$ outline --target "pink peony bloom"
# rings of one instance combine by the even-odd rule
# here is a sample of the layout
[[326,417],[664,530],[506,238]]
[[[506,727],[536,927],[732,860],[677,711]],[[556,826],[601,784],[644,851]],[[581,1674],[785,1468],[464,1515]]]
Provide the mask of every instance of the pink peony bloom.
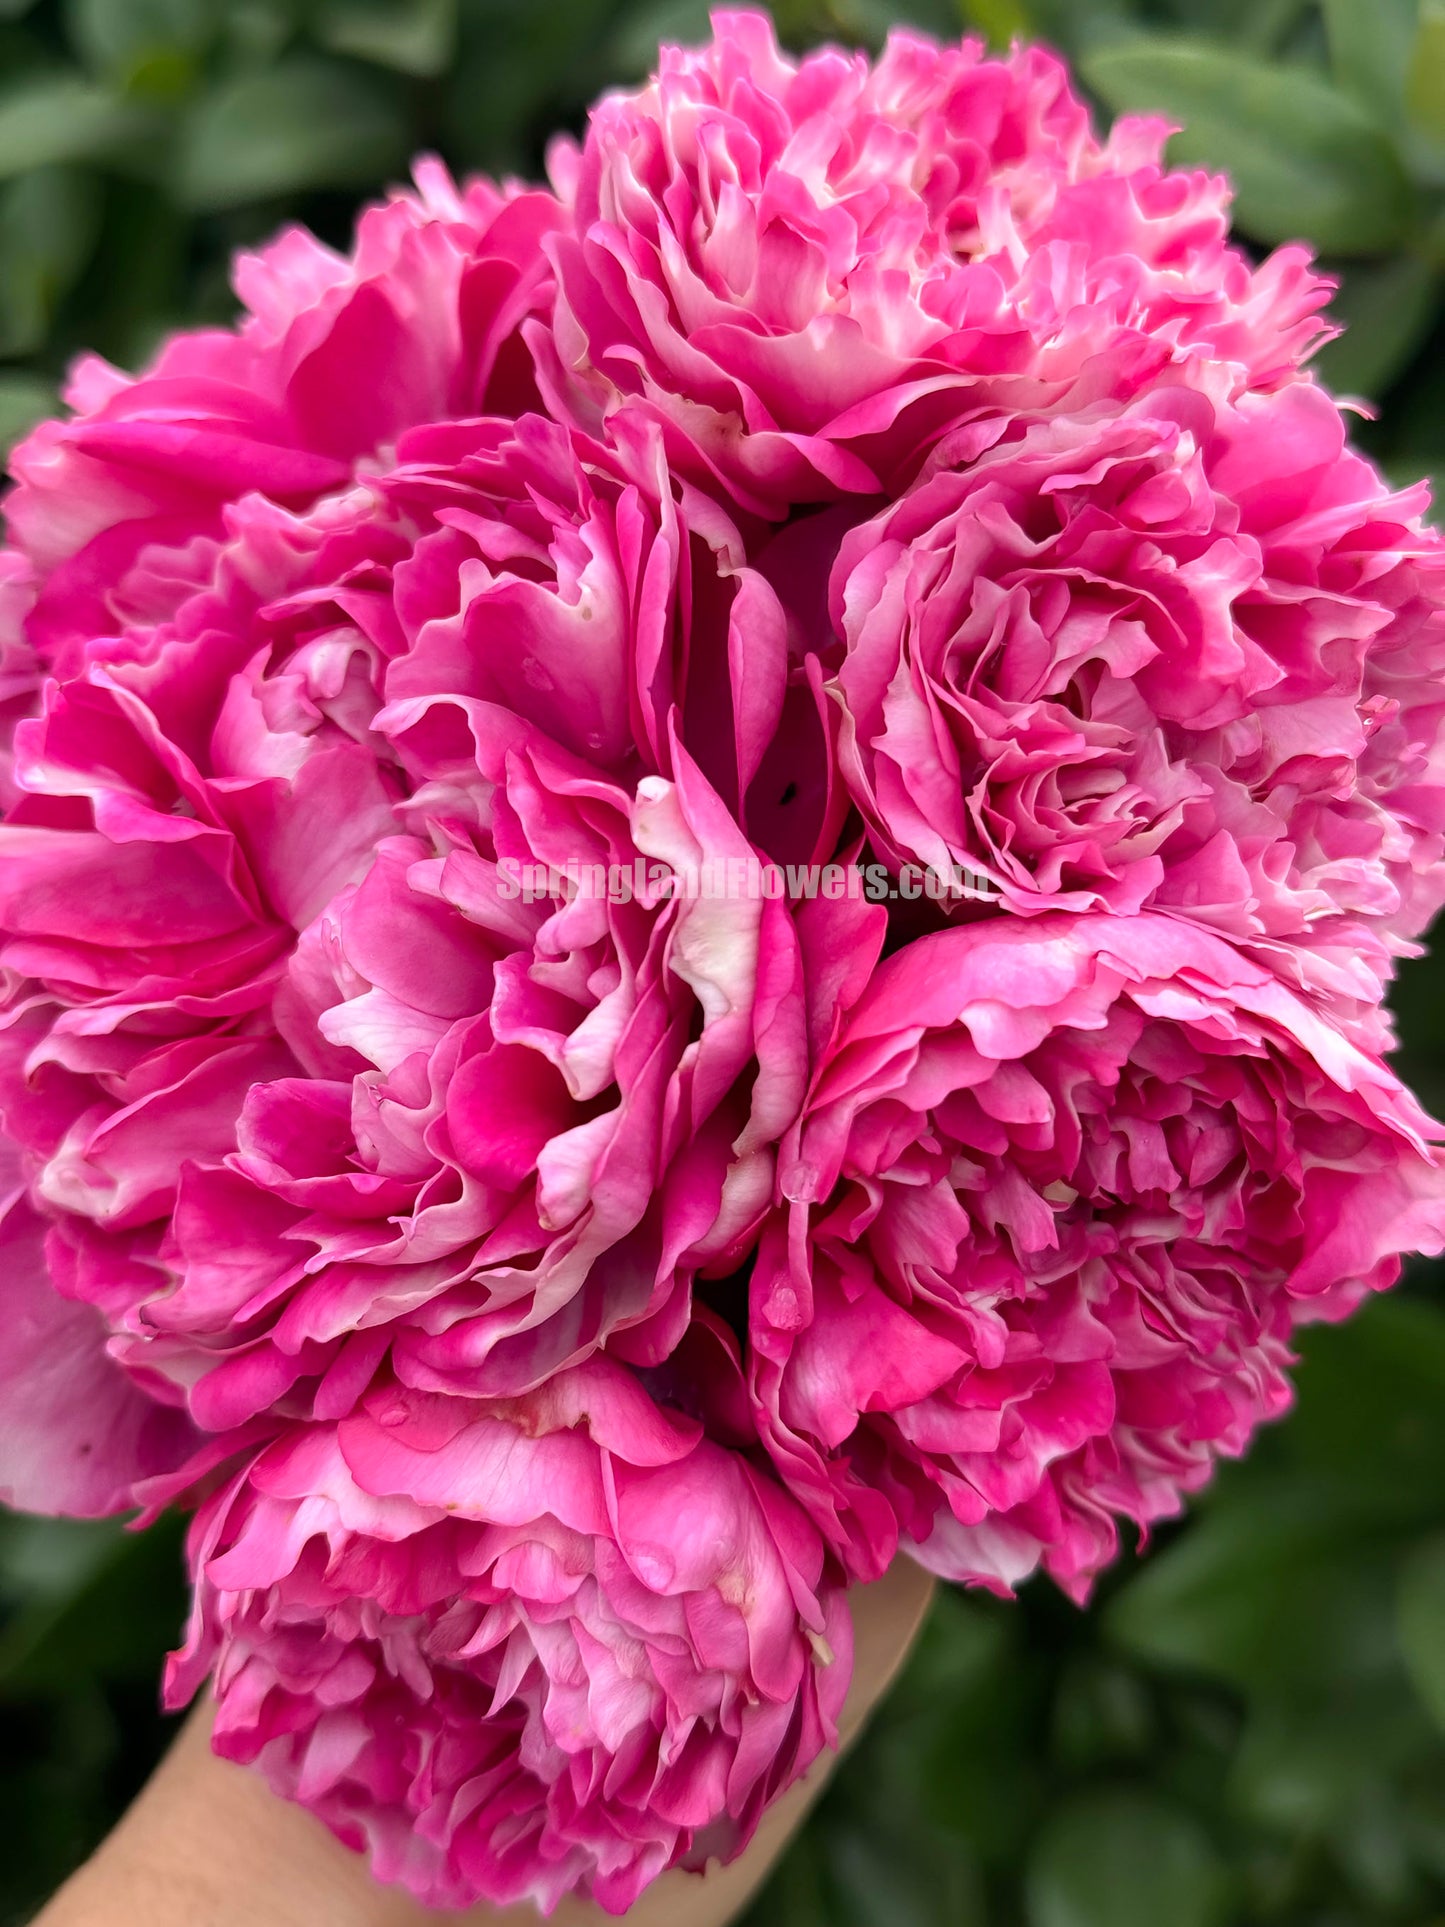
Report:
[[26,1154],[33,1199],[57,1227],[50,1244],[55,1278],[120,1321],[164,1283],[153,1262],[159,1224],[172,1212],[182,1163],[230,1151],[243,1095],[257,1079],[295,1070],[269,1010],[296,933],[369,866],[403,786],[394,759],[371,731],[386,663],[406,647],[391,604],[391,573],[417,532],[390,509],[373,476],[407,426],[441,412],[525,407],[537,394],[518,326],[550,284],[541,238],[559,217],[551,196],[473,185],[460,195],[435,162],[420,165],[419,191],[364,214],[349,262],[297,230],[237,266],[237,284],[251,312],[238,331],[176,336],[150,371],[133,381],[93,361],[81,364],[69,394],[78,418],[41,427],[12,458],[18,483],[5,504],[13,548],[0,557],[0,894],[0,1118]]
[[[1147,1529],[1287,1403],[1291,1332],[1392,1282],[1404,1250],[1445,1246],[1445,1166],[1430,1123],[1378,1059],[1384,981],[1445,897],[1445,546],[1346,444],[1338,408],[1301,372],[1325,289],[1298,248],[1255,267],[1228,245],[1224,182],[1162,167],[1162,124],[1124,121],[1102,145],[1053,56],[894,35],[877,64],[832,50],[787,60],[761,14],[723,13],[705,50],[665,50],[656,81],[598,104],[583,146],[554,150],[555,192],[452,183],[437,163],[362,220],[349,258],[294,230],[238,266],[239,328],[177,335],[134,380],[91,359],[15,458],[0,609],[0,1500],[78,1514],[195,1502],[193,1634],[170,1674],[173,1701],[217,1677],[218,1740],[429,1904],[589,1895],[620,1912],[662,1871],[740,1852],[763,1810],[833,1740],[852,1655],[842,1583],[880,1573],[900,1543],[938,1573],[1007,1590],[1039,1564],[1081,1598],[1128,1517]],[[1002,913],[983,920],[767,894],[759,866],[853,862],[868,839],[886,861],[983,874]]]
[[1226,243],[1228,191],[1222,180],[1162,168],[1163,123],[1125,120],[1101,147],[1059,61],[1036,47],[989,61],[976,40],[948,47],[898,31],[877,64],[827,47],[796,63],[780,54],[765,14],[718,12],[712,42],[697,51],[663,48],[658,77],[636,93],[608,95],[594,108],[584,146],[557,145],[551,172],[571,218],[552,243],[560,287],[555,318],[527,327],[552,404],[593,426],[627,396],[665,425],[672,464],[768,517],[796,503],[901,486],[943,425],[1136,390],[1174,360],[1202,356],[1230,363],[1241,386],[1283,379],[1322,330],[1313,317],[1327,294],[1300,249],[1286,249],[1256,271]]
[[1108,405],[1030,425],[1018,439],[940,462],[914,490],[844,537],[832,581],[834,692],[842,717],[840,756],[849,787],[886,857],[984,877],[1009,911],[1166,908],[1265,952],[1287,972],[1373,1006],[1393,963],[1445,897],[1445,542],[1421,521],[1425,491],[1392,496],[1367,462],[1347,449],[1337,406],[1311,383],[1231,401],[1227,381],[1199,378],[1199,385],[1164,387],[1121,409]]
[[23,556],[12,550],[0,549],[0,813],[8,809],[16,799],[13,771],[13,735],[18,724],[35,710],[43,680],[41,661],[25,630],[34,590],[33,572]]
[[[75,650],[16,740],[18,801],[0,830],[0,1114],[27,1155],[33,1200],[51,1221],[50,1262],[62,1290],[101,1309],[133,1374],[210,1426],[229,1426],[283,1398],[342,1410],[394,1338],[414,1382],[513,1391],[634,1326],[630,1355],[651,1359],[686,1325],[690,1274],[750,1228],[772,1189],[771,1149],[794,1114],[805,1076],[791,920],[780,903],[670,896],[655,873],[757,861],[734,811],[792,856],[837,829],[817,682],[789,661],[783,611],[719,509],[686,491],[678,505],[649,434],[612,455],[539,418],[424,427],[401,437],[394,466],[296,514],[253,495],[224,513],[224,539],[143,558],[173,589],[174,607]],[[564,872],[617,865],[644,881],[620,904]],[[680,739],[691,733],[715,769],[725,804]],[[540,864],[540,900],[517,901]]]
[[856,1575],[878,1573],[899,1536],[940,1575],[1009,1589],[1040,1563],[1077,1597],[1116,1549],[1116,1515],[1148,1525],[1206,1480],[1216,1455],[1242,1452],[1256,1424],[1286,1407],[1290,1332],[1301,1320],[1338,1317],[1397,1277],[1401,1252],[1445,1245],[1445,1172],[1430,1123],[1387,1068],[1352,1045],[1277,979],[1216,936],[1162,916],[1000,919],[923,937],[870,971],[879,933],[862,910],[803,930],[817,994],[813,1023],[821,1054],[806,1108],[780,1159],[781,1206],[765,1232],[751,1279],[751,1372],[758,1421],[779,1472]]
[[276,1791],[309,1807],[348,1845],[369,1850],[375,1872],[436,1906],[535,1899],[547,1910],[576,1889],[618,1914],[665,1868],[731,1859],[747,1844],[765,1807],[833,1743],[851,1667],[851,1630],[841,1589],[827,1579],[822,1541],[793,1502],[742,1457],[702,1438],[696,1423],[659,1409],[622,1369],[599,1359],[517,1402],[489,1405],[380,1387],[339,1424],[294,1428],[234,1473],[200,1508],[190,1535],[196,1599],[189,1644],[169,1670],[168,1702],[180,1705],[215,1668],[217,1751],[260,1768]]
[[447,692],[505,706],[593,765],[624,780],[673,772],[673,730],[737,820],[758,845],[785,862],[830,854],[846,799],[835,784],[820,686],[799,645],[790,655],[788,625],[776,589],[750,565],[743,535],[722,507],[668,472],[660,434],[629,408],[610,417],[602,444],[532,414],[515,421],[440,424],[405,435],[383,487],[395,511],[421,533],[396,576],[395,608],[407,647],[386,676],[392,701]]
[[417,165],[418,193],[399,193],[361,216],[353,256],[341,257],[302,229],[290,229],[258,254],[238,258],[234,283],[248,314],[239,329],[178,333],[144,374],[131,378],[92,356],[77,364],[65,396],[76,417],[42,424],[10,457],[17,485],[5,503],[11,539],[43,578],[26,632],[46,659],[174,607],[168,579],[196,580],[195,550],[222,534],[225,507],[254,492],[296,512],[341,488],[415,423],[488,412],[516,414],[533,404],[536,390],[519,326],[549,296],[550,272],[541,242],[561,218],[554,199],[541,190],[499,190],[479,180],[460,193],[437,161]]
[[183,1163],[228,1152],[245,1092],[255,1080],[295,1070],[270,1011],[296,933],[364,872],[392,821],[401,775],[377,756],[369,734],[392,618],[381,594],[397,539],[372,520],[373,497],[357,490],[301,519],[254,497],[229,512],[236,535],[172,620],[123,631],[66,680],[49,683],[42,713],[16,730],[16,801],[0,828],[0,1116],[25,1156],[32,1198],[56,1226],[50,1253],[57,1281],[113,1318],[164,1284],[152,1261],[159,1224],[172,1212]]
[[45,1221],[31,1208],[8,1147],[0,1148],[0,1297],[4,1342],[0,1349],[0,1504],[50,1515],[96,1517],[135,1507],[140,1484],[172,1473],[191,1453],[196,1437],[181,1411],[149,1399],[106,1354],[104,1322],[92,1307],[68,1301],[56,1292],[44,1256]]
[[[124,1360],[187,1387],[193,1414],[211,1429],[239,1424],[275,1403],[329,1417],[346,1410],[387,1353],[406,1384],[461,1393],[517,1394],[604,1343],[640,1363],[660,1363],[686,1330],[691,1275],[745,1240],[768,1205],[775,1145],[797,1111],[806,1074],[796,944],[786,906],[751,895],[712,897],[673,893],[667,880],[714,862],[755,863],[745,839],[680,748],[675,783],[655,776],[626,791],[506,712],[472,698],[402,701],[380,717],[419,786],[414,834],[385,840],[364,882],[335,901],[302,936],[274,1005],[292,1074],[257,1063],[234,1107],[235,1150],[189,1158],[178,1176],[172,1224],[151,1231],[141,1294],[124,1305]],[[594,867],[644,881],[619,902],[588,878]]]

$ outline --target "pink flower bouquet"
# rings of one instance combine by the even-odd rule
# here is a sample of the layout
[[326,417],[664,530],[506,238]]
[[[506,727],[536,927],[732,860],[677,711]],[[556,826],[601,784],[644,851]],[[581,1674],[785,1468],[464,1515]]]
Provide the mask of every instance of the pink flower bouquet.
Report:
[[661,1872],[738,1854],[767,1806],[836,1741],[852,1651],[846,1590],[905,1554],[946,1578],[1007,1592],[1038,1567],[1081,1600],[1129,1522],[1145,1533],[1288,1403],[1292,1332],[1394,1282],[1403,1253],[1445,1246],[1442,1136],[1387,1066],[1386,985],[1445,897],[1445,542],[1348,444],[1339,407],[1306,369],[1329,289],[1297,247],[1255,265],[1228,243],[1226,184],[1161,164],[1164,124],[1125,119],[1102,145],[1054,57],[895,34],[881,57],[781,54],[765,16],[720,12],[706,48],[663,50],[655,80],[597,105],[582,143],[553,147],[549,189],[453,182],[435,160],[361,221],[346,259],[297,229],[237,263],[238,327],[176,336],[139,377],[83,359],[54,420],[16,450],[0,574],[0,1402],[0,1497],[58,1514],[191,1510],[192,1628],[166,1680],[175,1706],[212,1681],[218,1750],[249,1763],[428,1904],[588,1895],[619,1913]]

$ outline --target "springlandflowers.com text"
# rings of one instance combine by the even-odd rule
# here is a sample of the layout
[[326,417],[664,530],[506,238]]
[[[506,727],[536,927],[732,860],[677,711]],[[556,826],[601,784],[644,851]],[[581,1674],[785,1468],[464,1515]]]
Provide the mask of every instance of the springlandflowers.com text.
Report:
[[629,863],[570,862],[557,866],[502,857],[497,864],[498,894],[506,900],[531,903],[588,897],[614,903],[653,903],[671,898],[733,900],[845,900],[858,897],[870,902],[913,901],[994,901],[998,893],[990,878],[961,865],[945,870],[909,863],[893,869],[880,863],[781,864],[745,855],[707,859],[690,868],[640,856]]

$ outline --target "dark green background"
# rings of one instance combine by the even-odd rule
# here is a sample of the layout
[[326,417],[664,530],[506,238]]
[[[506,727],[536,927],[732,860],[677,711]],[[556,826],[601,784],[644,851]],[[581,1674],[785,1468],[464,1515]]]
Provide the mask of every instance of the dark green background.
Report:
[[[1351,1324],[1308,1340],[1298,1411],[1138,1561],[1113,1573],[1087,1615],[1037,1584],[1016,1604],[943,1597],[910,1672],[756,1910],[753,1927],[1353,1927],[1362,1922],[1445,1923],[1445,1290],[1437,1267]],[[589,0],[0,0],[0,440],[51,409],[58,373],[81,345],[133,364],[169,327],[229,315],[226,257],[296,214],[343,242],[357,198],[384,185],[417,147],[438,147],[456,166],[535,172],[543,140],[606,84],[642,73],[660,36],[700,34],[704,6]],[[786,1],[777,11],[786,38],[878,40],[893,20],[1051,38],[1071,53],[1102,109],[1158,108],[1189,124],[1175,153],[1234,173],[1242,234],[1253,245],[1306,236],[1343,277],[1339,306],[1352,329],[1323,356],[1334,384],[1378,405],[1360,433],[1397,480],[1445,466],[1445,0],[967,0]],[[108,1825],[163,1744],[155,1677],[184,1612],[176,1530],[131,1540],[112,1528],[0,1518],[0,1923],[19,1922]],[[1408,965],[1398,993],[1408,1072],[1429,1101],[1445,1099],[1445,982],[1435,964]]]

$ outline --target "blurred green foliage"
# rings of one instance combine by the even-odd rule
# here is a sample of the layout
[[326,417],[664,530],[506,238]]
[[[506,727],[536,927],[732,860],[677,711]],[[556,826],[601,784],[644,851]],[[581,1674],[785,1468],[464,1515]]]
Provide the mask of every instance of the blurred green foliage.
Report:
[[[1125,1561],[1086,1614],[1037,1584],[1014,1605],[954,1594],[941,1598],[916,1661],[750,1918],[758,1927],[1445,1927],[1445,1273],[1422,1267],[1400,1295],[1306,1341],[1299,1407],[1140,1561]],[[0,445],[50,408],[66,361],[83,345],[132,364],[169,328],[228,315],[227,257],[293,216],[344,242],[358,197],[383,186],[419,147],[440,150],[456,167],[536,172],[545,139],[606,85],[644,72],[659,38],[700,34],[707,7],[686,0],[0,0]],[[1445,0],[846,0],[778,0],[780,29],[799,46],[822,35],[875,43],[893,22],[1051,39],[1071,56],[1102,110],[1157,110],[1186,125],[1173,153],[1234,175],[1241,233],[1253,245],[1308,238],[1339,277],[1344,334],[1321,357],[1330,381],[1374,406],[1360,433],[1398,480],[1445,468]],[[136,1539],[115,1527],[0,1519],[0,1926],[21,1921],[125,1805],[164,1742],[155,1679],[185,1612],[176,1527]],[[1445,975],[1428,960],[1406,966],[1397,991],[1408,1074],[1437,1110],[1445,1105]]]

